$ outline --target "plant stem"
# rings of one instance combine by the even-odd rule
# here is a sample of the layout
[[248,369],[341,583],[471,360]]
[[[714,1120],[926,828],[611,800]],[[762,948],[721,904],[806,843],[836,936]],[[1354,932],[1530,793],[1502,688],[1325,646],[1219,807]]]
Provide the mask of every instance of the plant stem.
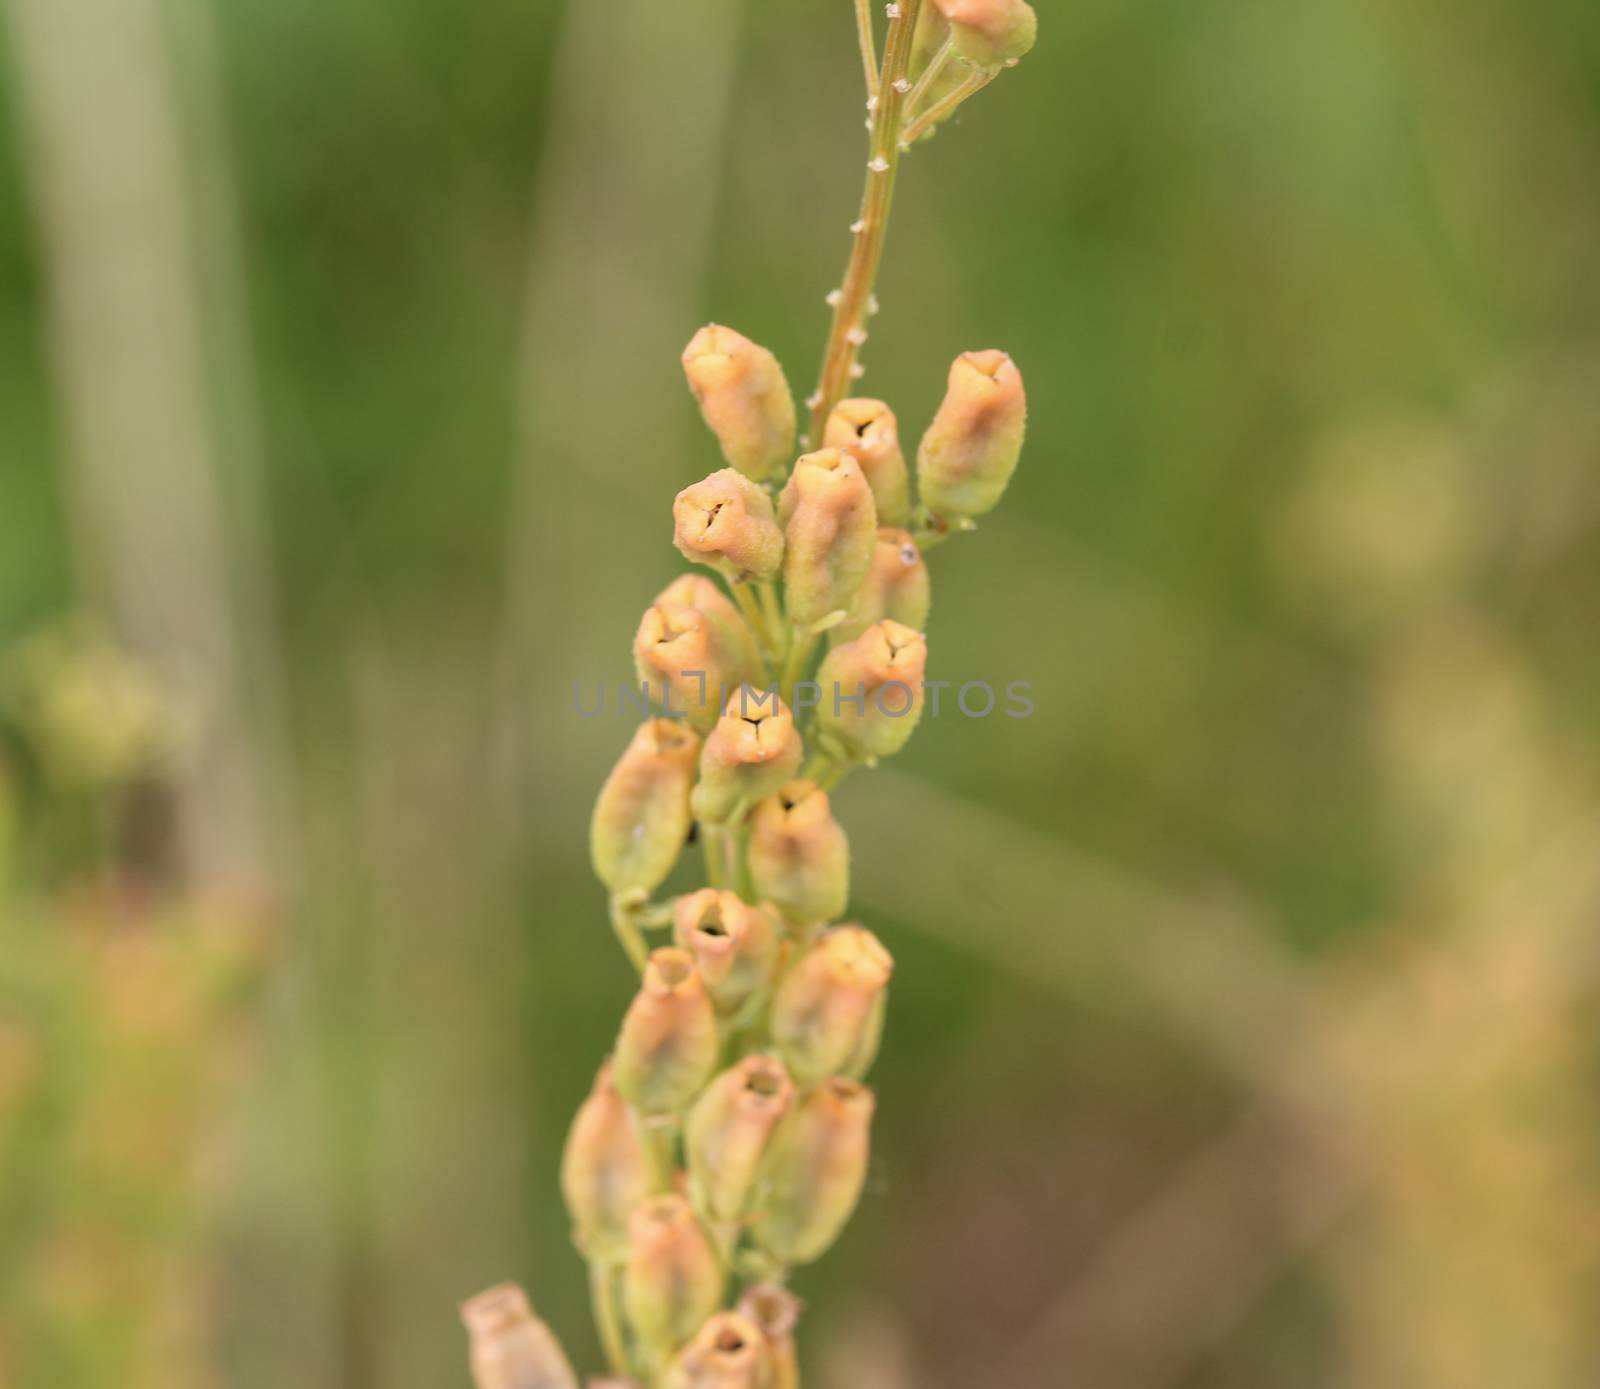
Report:
[[808,629],[797,628],[792,629],[789,647],[780,682],[780,697],[785,705],[793,712],[793,699],[795,686],[805,671],[807,663],[817,640],[817,635]]
[[722,827],[701,821],[699,831],[703,852],[708,886],[720,890],[727,886],[723,869],[725,852],[722,843]]
[[590,1265],[591,1300],[602,1348],[611,1371],[618,1376],[627,1376],[631,1370],[626,1350],[617,1298],[614,1273],[611,1267],[593,1261]]
[[865,75],[866,88],[869,98],[878,96],[878,73],[871,10],[872,0],[856,0],[855,6],[858,35]]
[[867,175],[852,252],[834,304],[832,321],[816,391],[808,402],[810,409],[808,444],[819,442],[827,416],[847,391],[854,374],[875,279],[882,256],[902,140],[902,126],[913,35],[921,0],[901,0],[892,6],[872,123]]
[[974,72],[960,85],[922,113],[905,129],[902,139],[909,144],[917,139],[941,120],[945,118],[970,97],[994,80],[1001,69]]
[[948,35],[928,63],[906,100],[905,108],[909,116],[914,117],[924,97],[943,72],[954,52],[954,38]]
[[637,921],[632,913],[614,899],[611,905],[611,919],[613,928],[629,959],[642,974],[648,961],[649,951]]

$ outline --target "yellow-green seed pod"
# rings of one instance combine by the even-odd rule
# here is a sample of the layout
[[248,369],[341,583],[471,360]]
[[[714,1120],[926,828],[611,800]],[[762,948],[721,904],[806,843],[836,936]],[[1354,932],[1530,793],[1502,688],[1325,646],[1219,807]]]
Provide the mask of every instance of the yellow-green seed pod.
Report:
[[817,678],[821,693],[816,712],[819,728],[860,760],[876,759],[897,753],[910,738],[920,718],[924,701],[923,685],[927,653],[926,642],[919,632],[887,619],[869,626],[856,640],[833,648],[821,663]]
[[847,611],[868,569],[876,537],[877,521],[872,492],[857,461],[836,448],[826,448],[800,457],[780,497],[778,515],[786,539],[783,566],[786,602],[790,618],[802,627],[819,621],[836,611]]
[[744,1058],[712,1081],[691,1110],[684,1133],[688,1171],[695,1202],[710,1220],[735,1223],[744,1216],[773,1129],[789,1110],[793,1097],[793,1087],[782,1063],[772,1056],[756,1054]]
[[777,992],[770,1019],[771,1037],[795,1084],[805,1089],[830,1076],[843,1075],[858,1078],[865,1074],[875,1056],[882,1027],[882,1008],[893,967],[892,957],[873,933],[858,925],[843,925],[826,932],[792,967]]
[[791,714],[775,692],[760,692],[747,687],[732,694],[723,715],[705,741],[700,760],[700,778],[691,796],[694,817],[712,824],[725,824],[777,789],[797,773],[804,751]]
[[630,1212],[652,1191],[652,1170],[637,1129],[635,1117],[617,1089],[609,1060],[599,1071],[591,1091],[577,1112],[566,1142],[561,1167],[561,1187],[573,1225],[574,1241],[587,1258],[608,1263],[620,1258],[626,1250]]
[[748,858],[751,880],[758,898],[771,902],[789,920],[807,924],[835,920],[847,907],[849,887],[849,845],[846,833],[832,814],[827,794],[812,781],[802,779],[789,782],[757,806],[752,822]]
[[814,1261],[831,1246],[856,1207],[867,1172],[874,1098],[871,1091],[854,1081],[836,1077],[826,1081],[806,1096],[775,1134],[758,1193],[759,1218],[750,1227],[757,1244],[785,1267]]
[[635,892],[648,895],[668,876],[681,853],[692,823],[689,799],[696,777],[700,740],[692,730],[671,719],[654,719],[642,724],[603,785],[591,819],[591,854],[596,873],[614,895]]
[[932,0],[949,23],[956,53],[969,63],[981,68],[992,69],[1014,62],[1030,51],[1036,41],[1037,17],[1032,7],[1023,0]]
[[680,1112],[699,1092],[715,1070],[719,1047],[715,1012],[705,983],[687,951],[665,946],[651,953],[638,991],[623,1020],[613,1058],[613,1074],[616,1086],[625,1100],[643,1115],[665,1115]]
[[855,639],[874,623],[888,619],[918,631],[924,630],[930,606],[930,577],[921,551],[908,531],[896,528],[880,528],[870,567],[851,607],[849,619],[829,631],[830,642],[835,645]]
[[792,459],[797,419],[794,401],[780,364],[771,352],[729,328],[713,324],[698,330],[681,356],[686,377],[706,423],[717,438],[726,462],[756,482],[766,481]]
[[859,465],[872,490],[879,526],[902,526],[910,517],[909,471],[900,445],[896,415],[884,401],[867,398],[850,398],[836,404],[824,426],[823,445],[849,454]]
[[1016,468],[1025,435],[1026,401],[1021,373],[1004,351],[964,352],[951,366],[946,395],[918,450],[919,499],[935,516],[950,519],[978,517],[990,511],[1000,500]]
[[502,1284],[477,1295],[462,1305],[461,1315],[469,1334],[471,1372],[477,1389],[579,1389],[577,1376],[551,1329],[534,1314],[523,1290],[514,1284]]
[[712,621],[694,608],[658,602],[646,611],[637,630],[633,648],[636,673],[649,698],[670,717],[682,717],[701,732],[707,731],[717,720],[729,691],[739,688],[747,679],[750,671],[722,648]]
[[782,564],[784,540],[766,491],[733,468],[720,470],[679,492],[674,502],[674,544],[689,561],[714,566],[734,581],[775,577]]
[[758,1327],[740,1313],[724,1311],[712,1316],[669,1366],[662,1380],[662,1389],[774,1389],[772,1356],[765,1338]]
[[738,675],[729,685],[730,689],[742,682],[756,682],[760,670],[759,657],[754,637],[737,606],[711,577],[698,573],[687,573],[672,582],[655,598],[657,604],[692,608],[710,620],[715,632],[717,648],[728,664]]
[[669,1194],[651,1199],[636,1208],[630,1221],[629,1249],[622,1280],[624,1314],[651,1362],[660,1365],[685,1344],[717,1309],[723,1293],[723,1271],[708,1237],[686,1200],[678,1194]]
[[799,1379],[794,1339],[794,1333],[802,1307],[800,1299],[782,1284],[766,1283],[749,1286],[741,1296],[737,1305],[738,1312],[758,1328],[766,1342],[772,1359],[772,1389],[798,1389]]
[[719,1016],[726,1018],[739,1014],[754,998],[768,990],[779,963],[780,941],[776,924],[764,909],[744,903],[735,892],[705,888],[679,898],[674,909],[675,943],[693,957]]

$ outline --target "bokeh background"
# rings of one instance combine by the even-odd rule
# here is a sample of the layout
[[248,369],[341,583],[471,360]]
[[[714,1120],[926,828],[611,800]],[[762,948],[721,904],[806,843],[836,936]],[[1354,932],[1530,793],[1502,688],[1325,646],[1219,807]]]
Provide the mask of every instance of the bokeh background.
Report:
[[[842,1245],[803,1277],[807,1382],[831,1388],[1580,1389],[1599,1381],[1600,1161],[1594,1012],[1600,953],[1600,8],[1589,1],[1042,0],[1040,46],[905,167],[864,382],[919,432],[960,349],[1005,346],[1030,384],[1029,450],[1004,508],[936,556],[931,646],[940,679],[1032,682],[1035,717],[928,720],[898,764],[837,797],[856,852],[855,908],[898,956],[872,1183]],[[584,1282],[554,1189],[559,1143],[630,991],[585,860],[588,806],[627,729],[573,713],[573,683],[623,680],[637,612],[676,571],[667,501],[717,461],[681,384],[678,349],[711,316],[773,347],[807,391],[862,172],[860,79],[845,0],[5,0],[0,6],[0,873],[0,1382],[18,1389],[408,1389],[465,1383],[457,1301],[512,1276],[592,1365]]]

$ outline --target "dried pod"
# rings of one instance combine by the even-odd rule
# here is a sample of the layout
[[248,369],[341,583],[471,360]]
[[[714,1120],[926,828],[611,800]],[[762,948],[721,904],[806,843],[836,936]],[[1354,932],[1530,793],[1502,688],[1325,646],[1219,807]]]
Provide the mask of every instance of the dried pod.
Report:
[[651,1361],[659,1365],[686,1343],[716,1310],[723,1293],[723,1270],[703,1227],[682,1195],[671,1194],[653,1198],[636,1208],[630,1221],[629,1248],[622,1276],[623,1304],[628,1321]]
[[812,781],[802,779],[788,783],[758,805],[753,817],[748,860],[755,895],[775,905],[789,920],[805,923],[832,921],[842,914],[847,904],[849,887],[849,846],[846,834],[831,812],[828,795]]
[[730,696],[722,717],[706,739],[700,758],[700,780],[693,790],[691,804],[695,817],[713,824],[726,823],[791,779],[799,767],[804,751],[790,711],[774,691],[762,692],[745,687]]
[[689,561],[714,566],[733,580],[774,577],[782,565],[784,540],[766,491],[739,472],[728,467],[678,492],[673,505],[676,547]]
[[873,494],[879,526],[902,526],[910,518],[910,492],[908,467],[900,445],[896,415],[884,401],[867,398],[853,398],[840,401],[829,415],[824,427],[823,446],[847,453],[857,461]]
[[683,848],[692,820],[689,799],[695,779],[700,740],[692,730],[673,720],[654,719],[642,724],[603,785],[591,821],[591,853],[596,873],[613,894],[652,892],[669,875]]
[[930,578],[922,553],[909,532],[901,528],[880,528],[868,572],[853,602],[848,619],[829,631],[830,642],[835,645],[858,638],[871,624],[888,619],[918,631],[925,629],[930,603]]
[[949,519],[981,516],[997,506],[1014,471],[1023,445],[1027,403],[1021,374],[1005,352],[989,350],[961,354],[950,368],[947,391],[935,417],[921,441],[918,454],[918,478],[921,503],[936,516]]
[[816,713],[819,728],[859,759],[876,759],[897,753],[910,738],[920,718],[924,702],[924,677],[927,653],[926,642],[919,632],[887,619],[869,626],[856,640],[834,647],[822,661],[817,678],[821,693]]
[[715,434],[727,463],[752,480],[761,483],[788,464],[793,455],[796,426],[795,404],[783,371],[774,354],[731,329],[711,323],[697,332],[681,355],[685,374],[708,428]]
[[613,1073],[616,1087],[627,1102],[644,1115],[675,1114],[697,1095],[715,1069],[719,1049],[715,1012],[705,983],[687,951],[665,946],[651,953],[638,991],[623,1020],[614,1055]]
[[870,1151],[870,1125],[875,1102],[871,1090],[851,1080],[835,1077],[824,1082],[808,1094],[775,1134],[758,1192],[761,1218],[752,1222],[751,1230],[758,1245],[783,1266],[813,1262],[831,1246],[855,1209],[865,1180]]
[[460,1312],[469,1334],[471,1371],[477,1389],[578,1389],[578,1377],[549,1327],[534,1314],[522,1288],[510,1283],[493,1287],[465,1302]]
[[668,1368],[662,1382],[663,1389],[774,1389],[772,1356],[767,1341],[757,1326],[740,1313],[724,1311],[712,1316]]
[[610,1061],[600,1069],[591,1091],[577,1112],[566,1142],[561,1167],[561,1185],[579,1248],[591,1259],[610,1263],[626,1250],[629,1218],[636,1205],[650,1194],[652,1187],[651,1167],[638,1132],[634,1116],[615,1085]]
[[701,1209],[715,1222],[737,1222],[745,1213],[771,1134],[792,1103],[793,1088],[784,1066],[775,1058],[757,1053],[744,1058],[713,1080],[691,1110],[684,1135],[691,1188]]
[[751,667],[738,663],[737,654],[724,651],[713,622],[695,608],[658,602],[646,610],[635,635],[633,651],[637,677],[651,700],[670,716],[684,718],[703,733],[716,722],[729,691],[740,687],[751,675]]
[[836,448],[826,448],[800,457],[780,497],[778,515],[785,539],[783,566],[786,602],[791,620],[802,626],[814,624],[836,611],[847,611],[866,574],[876,539],[877,521],[872,492],[857,461]]
[[970,64],[981,68],[992,69],[1014,62],[1033,48],[1036,39],[1037,17],[1032,7],[1023,0],[933,0],[934,4],[949,23],[956,53]]
[[656,598],[655,603],[692,608],[710,620],[715,632],[717,648],[731,667],[743,673],[729,684],[730,690],[742,680],[754,681],[760,668],[755,639],[737,606],[713,579],[702,573],[686,573],[673,581]]
[[776,925],[766,911],[743,902],[734,892],[706,888],[679,898],[674,910],[674,932],[677,945],[693,956],[719,1016],[733,1017],[769,987],[779,961],[780,943]]
[[893,969],[892,957],[873,933],[857,925],[843,925],[826,932],[796,963],[782,982],[774,1001],[770,1022],[771,1036],[795,1083],[804,1089],[831,1075],[862,1077],[875,1058],[882,1027],[887,988]]

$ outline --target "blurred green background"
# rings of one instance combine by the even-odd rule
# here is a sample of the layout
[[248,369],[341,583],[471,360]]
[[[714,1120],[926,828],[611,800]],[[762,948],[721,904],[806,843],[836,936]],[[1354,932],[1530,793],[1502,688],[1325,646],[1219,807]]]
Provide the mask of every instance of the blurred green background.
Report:
[[[1577,1389],[1599,1380],[1600,1160],[1593,1019],[1600,896],[1600,9],[1589,0],[1043,1],[1040,47],[906,163],[863,383],[919,434],[957,351],[1004,346],[1029,381],[1030,445],[1004,507],[936,557],[930,643],[937,678],[1033,682],[1035,717],[928,720],[896,767],[842,789],[859,913],[898,957],[869,1195],[839,1248],[801,1278],[808,1385],[935,1387]],[[513,1276],[589,1365],[598,1361],[554,1179],[561,1138],[630,992],[586,858],[586,815],[627,729],[573,713],[573,683],[624,680],[636,615],[674,573],[669,497],[717,464],[680,377],[681,344],[712,316],[772,347],[809,390],[864,158],[860,78],[845,1],[5,0],[0,6],[0,726],[7,843],[0,957],[0,1383],[31,1389],[110,1385],[419,1389],[466,1382],[456,1302]]]

